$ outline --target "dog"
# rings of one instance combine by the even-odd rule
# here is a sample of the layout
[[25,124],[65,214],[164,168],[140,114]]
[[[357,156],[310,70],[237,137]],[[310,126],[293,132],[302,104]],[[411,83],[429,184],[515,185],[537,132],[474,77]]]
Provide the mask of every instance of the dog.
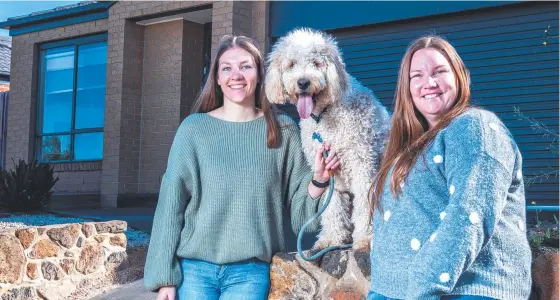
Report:
[[373,178],[377,173],[390,127],[390,114],[372,92],[347,73],[340,51],[335,40],[329,34],[306,28],[301,28],[293,31],[278,40],[267,57],[267,70],[265,78],[265,92],[269,101],[274,104],[282,104],[289,102],[296,105],[300,118],[301,140],[307,161],[312,168],[314,164],[314,152],[322,145],[316,137],[321,137],[324,142],[331,144],[339,157],[341,164],[340,170],[335,173],[335,190],[328,206],[321,218],[322,228],[312,249],[320,250],[331,246],[352,243],[355,250],[370,251],[371,231],[368,193]]

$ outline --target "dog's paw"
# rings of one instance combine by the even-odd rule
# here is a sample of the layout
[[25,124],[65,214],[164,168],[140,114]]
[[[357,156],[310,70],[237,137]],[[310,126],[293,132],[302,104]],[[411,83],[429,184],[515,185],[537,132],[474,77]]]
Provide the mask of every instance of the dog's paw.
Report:
[[319,239],[314,245],[312,249],[320,251],[321,250],[327,248],[331,246],[339,246],[349,244],[352,242],[348,240],[323,240]]
[[353,243],[352,247],[355,251],[360,252],[370,252],[371,250],[371,245],[370,241],[372,241],[368,238],[366,237],[358,240]]
[[333,241],[323,240],[319,240],[317,241],[316,241],[311,250],[315,253],[316,253],[330,246],[335,245],[334,243],[333,245]]

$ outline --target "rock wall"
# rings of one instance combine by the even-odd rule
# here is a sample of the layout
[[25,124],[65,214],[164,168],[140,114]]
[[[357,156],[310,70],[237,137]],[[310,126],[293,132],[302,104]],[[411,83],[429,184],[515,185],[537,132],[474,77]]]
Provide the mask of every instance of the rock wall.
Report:
[[35,299],[63,299],[75,291],[77,287],[85,285],[91,280],[106,276],[111,276],[116,270],[126,266],[128,262],[126,251],[127,240],[125,234],[127,224],[123,221],[111,221],[107,222],[92,222],[76,224],[67,224],[4,230],[0,231],[0,300]]
[[290,299],[307,300],[323,299],[336,300],[356,300],[365,299],[369,289],[370,277],[370,265],[369,252],[356,252],[352,250],[339,250],[328,252],[316,262],[309,262],[301,259],[297,253],[278,253],[273,258],[270,275],[271,281],[271,287],[268,298],[270,300],[286,300]]
[[[356,252],[352,250],[330,251],[316,262],[308,262],[301,259],[297,253],[277,253],[273,258],[270,275],[271,281],[271,288],[267,300],[365,300],[368,292],[371,278],[369,253],[361,252]],[[539,300],[558,300],[560,285],[560,270],[559,266],[560,256],[557,248],[542,247],[536,253],[532,266],[532,293],[530,299]]]

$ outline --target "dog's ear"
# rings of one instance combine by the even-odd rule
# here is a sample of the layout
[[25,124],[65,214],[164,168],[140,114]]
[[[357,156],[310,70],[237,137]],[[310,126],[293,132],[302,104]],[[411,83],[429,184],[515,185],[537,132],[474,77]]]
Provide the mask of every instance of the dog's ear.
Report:
[[327,85],[327,96],[332,103],[340,101],[341,97],[345,94],[348,89],[348,75],[346,72],[344,64],[337,49],[332,49],[329,52],[329,57],[327,65],[326,75],[328,84]]
[[281,65],[281,60],[280,55],[273,51],[269,56],[267,69],[264,83],[265,87],[265,91],[267,98],[271,103],[280,104],[284,104],[284,103],[288,97],[284,91],[282,80]]

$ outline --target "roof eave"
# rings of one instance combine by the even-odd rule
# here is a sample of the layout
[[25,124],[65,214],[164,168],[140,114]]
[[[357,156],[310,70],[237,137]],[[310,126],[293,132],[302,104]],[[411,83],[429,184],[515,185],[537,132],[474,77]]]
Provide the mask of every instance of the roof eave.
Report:
[[108,1],[106,2],[99,2],[57,11],[31,16],[10,18],[6,21],[0,23],[0,28],[9,29],[24,27],[55,21],[65,18],[73,17],[95,13],[104,12],[108,11],[108,8],[117,1]]

